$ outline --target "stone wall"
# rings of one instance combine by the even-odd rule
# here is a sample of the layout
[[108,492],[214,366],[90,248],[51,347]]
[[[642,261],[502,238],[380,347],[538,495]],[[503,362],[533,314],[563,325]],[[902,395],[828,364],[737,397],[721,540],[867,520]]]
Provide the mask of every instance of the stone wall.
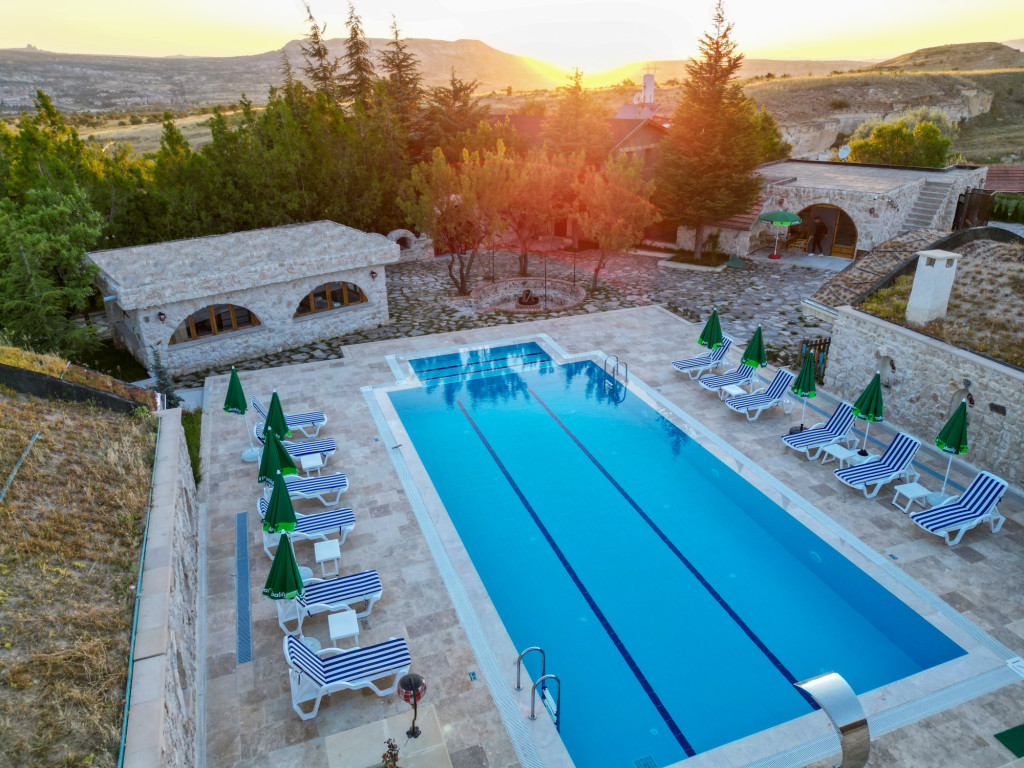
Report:
[[197,723],[202,714],[198,710],[197,689],[199,669],[199,652],[197,639],[199,538],[198,533],[198,504],[179,409],[161,411],[160,439],[157,448],[135,643],[124,758],[124,768],[153,768],[167,766],[195,766],[198,760]]
[[953,183],[943,205],[939,207],[933,219],[932,225],[937,229],[951,229],[959,195],[969,188],[984,188],[987,175],[987,166],[981,166],[965,175],[954,177]]
[[[201,299],[166,303],[157,308],[128,311],[126,321],[139,339],[144,355],[142,363],[152,369],[151,346],[156,345],[160,350],[162,361],[173,375],[198,371],[338,336],[387,323],[389,319],[387,300],[385,266],[377,265],[333,272],[208,296]],[[257,316],[261,324],[257,327],[170,345],[169,341],[176,328],[194,312],[208,305],[227,303],[243,306]],[[357,284],[367,296],[368,302],[297,318],[293,316],[299,303],[313,288],[326,282],[343,282]],[[115,302],[108,302],[108,311],[121,315]],[[158,311],[165,312],[166,320],[159,321]],[[370,276],[371,270],[377,274],[376,279]]]
[[[754,229],[750,230],[710,227],[705,229],[704,236],[704,245],[707,246],[707,240],[717,232],[719,236],[719,248],[722,252],[733,255],[742,256],[746,255],[758,247],[755,233],[757,224]],[[678,227],[676,241],[676,247],[692,250],[694,246],[695,230],[685,227]]]
[[[877,369],[882,373],[886,421],[930,444],[965,393],[964,380],[970,380],[968,390],[976,403],[968,410],[970,449],[962,458],[979,468],[990,470],[1018,487],[1024,486],[1024,459],[1020,450],[1024,442],[1024,372],[880,319],[847,306],[837,309],[824,387],[851,403],[858,397]],[[895,366],[894,372],[888,364],[889,359]]]
[[387,234],[387,239],[400,245],[399,262],[417,261],[434,257],[433,244],[432,239],[425,235],[418,236],[409,230],[397,229]]

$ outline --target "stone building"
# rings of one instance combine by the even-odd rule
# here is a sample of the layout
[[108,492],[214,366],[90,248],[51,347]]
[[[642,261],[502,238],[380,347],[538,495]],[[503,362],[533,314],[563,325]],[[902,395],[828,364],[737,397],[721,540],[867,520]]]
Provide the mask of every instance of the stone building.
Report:
[[[759,170],[765,181],[762,196],[751,212],[712,225],[705,235],[719,233],[721,249],[742,256],[774,240],[777,229],[756,219],[758,213],[779,210],[795,213],[803,219],[802,224],[790,227],[780,240],[780,245],[799,250],[807,250],[809,225],[817,215],[827,227],[822,249],[824,254],[852,258],[910,229],[929,228],[943,230],[951,228],[959,196],[969,188],[985,187],[986,170],[985,166],[954,166],[938,169],[800,160],[783,160],[764,165]],[[693,230],[680,226],[676,241],[678,247],[693,248]]]
[[98,279],[114,340],[150,369],[154,346],[170,372],[179,374],[202,370],[379,325],[389,321],[384,265],[399,261],[400,245],[381,235],[366,233],[329,221],[293,225],[89,253],[87,257],[101,269]]

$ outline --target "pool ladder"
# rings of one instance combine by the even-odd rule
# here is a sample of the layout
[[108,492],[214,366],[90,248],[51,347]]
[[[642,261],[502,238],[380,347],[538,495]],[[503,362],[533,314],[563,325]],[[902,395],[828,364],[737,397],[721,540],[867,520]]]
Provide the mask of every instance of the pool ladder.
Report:
[[[536,720],[535,708],[537,687],[541,687],[541,700],[550,715],[557,730],[560,730],[560,680],[555,674],[546,674],[546,654],[540,646],[532,646],[520,653],[516,661],[517,673],[515,690],[522,691],[521,680],[522,659],[525,655],[536,650],[541,654],[541,675],[531,688],[531,703],[530,720]],[[553,710],[550,698],[545,696],[547,690],[546,681],[551,679],[557,684]]]
[[[620,402],[625,399],[626,391],[626,386],[628,383],[628,363],[621,361],[617,355],[612,355],[605,358],[604,363],[605,386],[614,400]],[[609,371],[609,366],[614,359],[614,364]],[[616,387],[621,384],[621,390]],[[621,382],[619,377],[621,373]]]

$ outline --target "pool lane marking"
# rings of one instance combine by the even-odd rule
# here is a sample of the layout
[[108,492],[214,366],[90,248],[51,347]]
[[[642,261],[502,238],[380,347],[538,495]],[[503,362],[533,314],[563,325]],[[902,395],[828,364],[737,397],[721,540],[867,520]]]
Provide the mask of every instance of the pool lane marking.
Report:
[[[537,394],[532,388],[528,388],[528,392],[569,437],[649,526],[669,549],[683,564],[748,637],[786,679],[791,684],[796,685],[797,679],[779,659],[746,623],[696,567],[681,551],[664,532],[574,434]],[[800,688],[795,688],[815,710],[820,706],[807,692]]]
[[[415,371],[417,374],[463,367],[468,366],[481,365],[485,363],[505,361],[515,358],[522,358],[535,357],[542,354],[547,362],[551,359],[543,350],[535,352],[510,354],[503,357],[489,358],[481,360],[461,362],[451,365],[439,366],[431,368],[425,368],[420,371]],[[530,360],[525,362],[539,362]]]
[[461,401],[456,399],[456,403],[534,522],[587,603],[598,619],[611,640],[677,741],[688,757],[695,756],[696,752],[684,735],[651,685],[601,610],[536,512],[523,493],[498,455]]

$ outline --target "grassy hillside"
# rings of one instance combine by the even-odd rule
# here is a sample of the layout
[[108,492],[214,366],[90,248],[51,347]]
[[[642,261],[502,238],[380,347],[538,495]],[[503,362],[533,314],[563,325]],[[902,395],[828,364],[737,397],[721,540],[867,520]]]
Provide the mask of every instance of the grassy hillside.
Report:
[[898,69],[921,71],[952,71],[1024,68],[1024,53],[1001,43],[969,43],[940,46],[922,49],[887,60],[875,65],[871,69],[885,70]]
[[971,161],[991,163],[1010,162],[1021,163],[1024,159],[1024,70],[984,73],[971,73],[971,80],[993,94],[993,103],[989,112],[964,122],[961,126],[960,134],[952,149],[963,154]]

